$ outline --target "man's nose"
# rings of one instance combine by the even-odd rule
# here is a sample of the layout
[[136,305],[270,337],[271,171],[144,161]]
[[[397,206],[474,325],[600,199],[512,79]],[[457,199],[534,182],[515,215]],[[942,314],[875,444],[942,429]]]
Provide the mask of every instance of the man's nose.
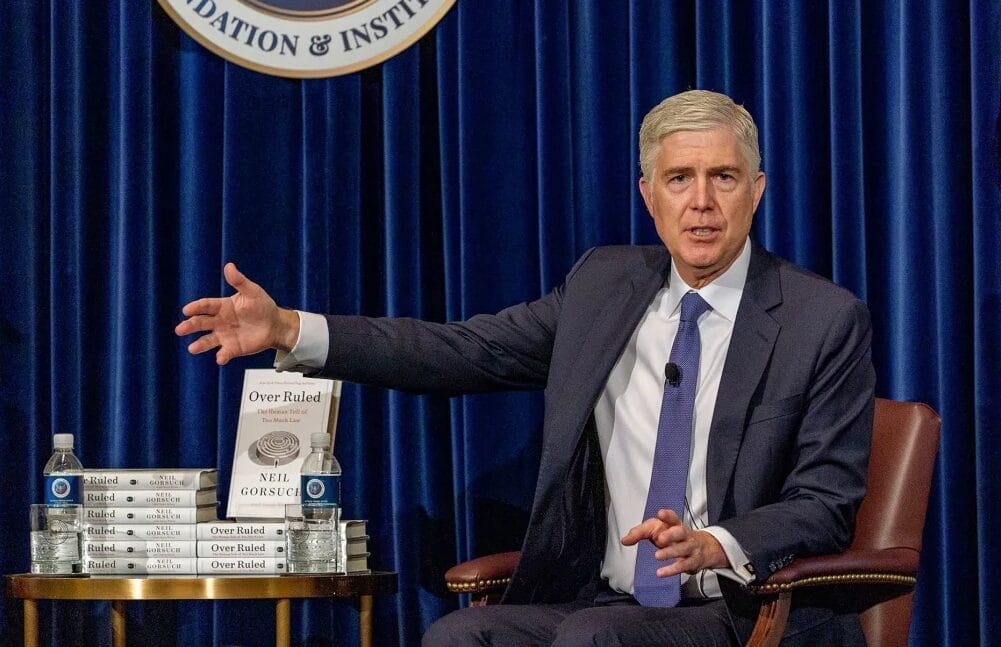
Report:
[[697,178],[695,184],[695,195],[691,207],[698,211],[705,211],[711,209],[714,203],[713,186],[710,178]]

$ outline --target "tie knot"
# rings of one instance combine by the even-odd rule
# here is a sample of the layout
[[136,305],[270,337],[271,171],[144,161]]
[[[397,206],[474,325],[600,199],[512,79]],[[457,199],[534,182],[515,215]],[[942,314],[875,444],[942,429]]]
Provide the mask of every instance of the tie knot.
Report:
[[705,312],[711,309],[709,305],[698,293],[692,292],[688,292],[682,297],[681,304],[681,313],[680,317],[681,321],[690,322],[695,322]]

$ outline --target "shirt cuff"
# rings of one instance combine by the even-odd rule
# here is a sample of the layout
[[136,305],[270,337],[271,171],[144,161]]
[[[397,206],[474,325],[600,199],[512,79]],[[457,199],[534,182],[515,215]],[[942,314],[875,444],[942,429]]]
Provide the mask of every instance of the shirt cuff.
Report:
[[717,574],[741,584],[749,584],[755,579],[752,566],[748,557],[740,545],[730,532],[720,526],[711,526],[701,529],[710,534],[720,543],[731,567],[712,569]]
[[322,315],[300,311],[296,311],[299,316],[300,323],[298,339],[290,352],[277,351],[273,366],[278,371],[289,371],[307,374],[315,373],[324,367],[329,347],[329,334],[327,320]]

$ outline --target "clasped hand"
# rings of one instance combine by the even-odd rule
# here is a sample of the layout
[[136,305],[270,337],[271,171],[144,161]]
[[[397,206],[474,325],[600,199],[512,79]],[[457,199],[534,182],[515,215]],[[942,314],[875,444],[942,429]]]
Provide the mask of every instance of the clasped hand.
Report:
[[649,540],[659,549],[653,554],[657,560],[675,560],[656,570],[658,577],[668,577],[684,573],[693,574],[703,569],[728,567],[728,561],[720,543],[708,532],[691,530],[685,527],[675,512],[671,510],[660,509],[656,517],[650,518],[631,529],[620,541],[625,545],[634,545],[644,540]]

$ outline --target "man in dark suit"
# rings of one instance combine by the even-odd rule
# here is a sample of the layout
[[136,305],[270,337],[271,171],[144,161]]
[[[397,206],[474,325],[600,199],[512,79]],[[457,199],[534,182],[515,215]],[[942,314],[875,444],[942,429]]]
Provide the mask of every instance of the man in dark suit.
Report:
[[[459,323],[438,324],[414,320],[308,315],[278,308],[266,293],[228,264],[224,275],[238,293],[225,299],[202,299],[187,305],[177,334],[208,331],[188,347],[193,354],[219,347],[217,362],[268,348],[279,348],[278,367],[418,392],[461,393],[506,389],[545,389],[544,439],[537,490],[519,567],[500,606],[459,610],[432,625],[424,644],[565,645],[718,645],[744,641],[751,629],[755,603],[740,593],[739,583],[759,583],[796,557],[840,551],[850,543],[856,510],[864,493],[872,420],[874,379],[867,308],[846,291],[763,250],[747,238],[765,184],[751,115],[722,94],[691,90],[667,99],[648,113],[640,132],[641,192],[664,246],[595,248],[580,258],[561,286],[539,300]],[[661,447],[670,444],[662,411],[674,386],[686,380],[693,393],[683,423],[689,469],[681,478],[684,509],[668,509],[658,502]],[[791,613],[789,643],[856,644],[862,640],[856,617],[809,603]],[[678,373],[675,344],[695,326],[696,368]],[[658,598],[661,583],[680,589],[680,600]],[[682,321],[685,303],[700,303],[690,321]]]

